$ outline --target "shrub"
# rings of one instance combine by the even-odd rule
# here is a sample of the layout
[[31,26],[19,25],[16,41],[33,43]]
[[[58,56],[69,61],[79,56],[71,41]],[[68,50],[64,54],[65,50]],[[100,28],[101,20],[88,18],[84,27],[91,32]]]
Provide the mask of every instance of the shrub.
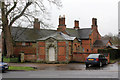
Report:
[[13,62],[19,62],[19,59],[17,58],[9,58],[3,57],[3,62],[8,62],[6,63]]
[[110,53],[110,59],[112,60],[119,59],[120,57],[120,52],[119,54],[120,50],[120,49],[100,49],[99,48],[98,53]]

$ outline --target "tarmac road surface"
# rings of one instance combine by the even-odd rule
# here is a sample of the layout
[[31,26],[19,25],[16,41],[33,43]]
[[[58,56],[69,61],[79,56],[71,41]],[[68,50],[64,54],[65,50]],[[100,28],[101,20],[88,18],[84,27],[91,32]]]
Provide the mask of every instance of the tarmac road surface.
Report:
[[[118,78],[118,64],[116,63],[114,64],[109,64],[106,66],[100,67],[102,68],[95,67],[91,67],[86,69],[85,66],[85,64],[69,64],[69,66],[66,66],[69,68],[70,66],[70,69],[67,69],[65,66],[64,64],[64,66],[61,70],[60,67],[61,67],[59,64],[59,68],[57,68],[54,66],[55,67],[51,66],[47,66],[46,68],[36,71],[9,71],[5,73],[2,74],[2,78]],[[77,66],[75,69],[75,65]],[[71,70],[72,65],[73,67]]]

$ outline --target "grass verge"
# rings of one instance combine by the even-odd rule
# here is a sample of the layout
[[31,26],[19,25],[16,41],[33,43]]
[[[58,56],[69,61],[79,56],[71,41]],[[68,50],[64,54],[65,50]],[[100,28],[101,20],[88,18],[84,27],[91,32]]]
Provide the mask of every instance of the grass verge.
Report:
[[9,69],[7,70],[22,70],[26,71],[37,70],[35,68],[31,67],[27,67],[15,66],[9,66]]
[[111,65],[112,64],[116,62],[118,60],[110,60]]
[[115,59],[117,60],[110,60],[110,62],[111,64],[117,62],[119,62],[118,64],[120,64],[120,62],[119,63],[120,60],[120,59]]

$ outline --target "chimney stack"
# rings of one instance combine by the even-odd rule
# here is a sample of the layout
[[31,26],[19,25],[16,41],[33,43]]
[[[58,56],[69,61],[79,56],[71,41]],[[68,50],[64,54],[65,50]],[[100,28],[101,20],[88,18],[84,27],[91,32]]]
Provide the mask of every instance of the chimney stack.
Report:
[[75,27],[74,25],[74,29],[78,30],[79,28],[79,21],[75,20],[74,23]]
[[57,30],[57,31],[62,32],[66,34],[66,30],[65,19],[65,15],[61,16],[60,14],[59,19],[59,24]]
[[36,29],[40,30],[40,21],[39,23],[38,18],[35,18],[34,21],[34,29]]
[[97,30],[97,18],[92,18],[92,29],[96,28]]
[[59,26],[65,26],[65,15],[63,15],[63,18],[60,14],[59,19]]
[[97,19],[96,18],[92,18],[92,24],[93,26],[97,26]]

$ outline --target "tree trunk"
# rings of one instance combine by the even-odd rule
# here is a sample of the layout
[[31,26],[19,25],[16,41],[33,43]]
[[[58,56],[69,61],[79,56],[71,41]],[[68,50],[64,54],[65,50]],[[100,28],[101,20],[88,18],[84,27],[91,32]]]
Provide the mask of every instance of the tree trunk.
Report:
[[5,40],[3,30],[1,36],[2,34],[2,52],[3,56],[6,56],[7,52]]
[[7,52],[7,57],[11,57],[9,56],[13,55],[13,41],[12,40],[10,28],[7,26],[3,29],[5,30],[5,34],[4,37],[5,35],[5,40]]
[[[6,11],[5,4],[6,3],[2,2],[1,10],[2,18],[2,24],[3,30],[2,28],[3,32],[3,35],[2,35],[4,39],[3,40],[3,49],[6,49],[8,50],[5,50],[4,51],[4,55],[5,53],[5,51],[7,52],[7,57],[11,57],[9,56],[13,55],[13,45],[12,38],[11,34],[10,27],[8,27],[8,20],[6,15]],[[5,45],[6,45],[6,46],[5,47]]]

